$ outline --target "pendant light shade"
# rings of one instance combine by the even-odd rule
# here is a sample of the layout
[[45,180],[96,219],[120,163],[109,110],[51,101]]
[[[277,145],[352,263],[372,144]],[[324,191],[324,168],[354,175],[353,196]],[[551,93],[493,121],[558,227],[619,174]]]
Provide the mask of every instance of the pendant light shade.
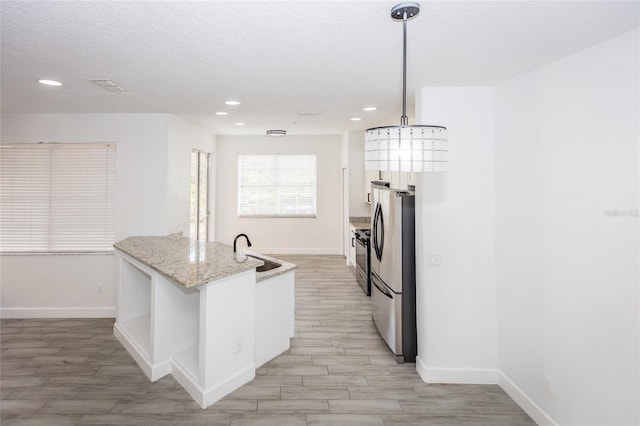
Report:
[[406,115],[406,40],[407,20],[416,16],[419,12],[419,4],[414,2],[407,2],[396,5],[391,11],[391,18],[403,21],[403,112],[400,125],[371,128],[365,131],[365,170],[409,172],[443,172],[447,170],[448,156],[447,128],[441,126],[425,125],[408,125],[408,119]]
[[438,126],[416,125],[408,126],[391,126],[367,129],[365,135],[365,170],[410,172],[445,172],[447,165],[447,132],[446,128]]

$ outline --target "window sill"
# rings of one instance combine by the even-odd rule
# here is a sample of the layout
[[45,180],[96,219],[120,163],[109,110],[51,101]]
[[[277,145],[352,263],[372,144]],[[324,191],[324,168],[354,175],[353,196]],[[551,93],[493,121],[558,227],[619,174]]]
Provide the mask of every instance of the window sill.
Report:
[[88,255],[90,256],[95,255],[114,255],[114,250],[110,250],[108,251],[94,251],[90,252],[86,251],[80,252],[0,252],[0,256],[56,256],[60,255],[64,256],[75,255],[83,256]]

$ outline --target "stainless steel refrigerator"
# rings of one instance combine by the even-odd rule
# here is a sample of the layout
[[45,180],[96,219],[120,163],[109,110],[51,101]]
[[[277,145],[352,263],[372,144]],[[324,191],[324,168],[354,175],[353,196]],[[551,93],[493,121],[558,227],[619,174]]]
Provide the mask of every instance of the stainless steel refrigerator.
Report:
[[416,311],[415,236],[415,196],[413,192],[391,189],[373,182],[372,189],[371,267],[371,295],[373,320],[380,334],[394,354],[397,362],[415,362],[417,351]]

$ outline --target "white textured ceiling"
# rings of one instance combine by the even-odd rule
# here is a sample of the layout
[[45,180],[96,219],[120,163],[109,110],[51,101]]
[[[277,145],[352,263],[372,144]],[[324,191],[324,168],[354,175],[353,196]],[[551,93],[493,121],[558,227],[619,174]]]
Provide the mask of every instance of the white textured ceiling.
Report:
[[[217,134],[263,134],[266,129],[285,129],[294,134],[329,134],[399,123],[401,112],[401,58],[402,24],[391,19],[388,13],[396,1],[218,1],[196,2],[158,1],[1,1],[0,6],[1,32],[1,103],[3,112],[158,112],[178,114],[205,125]],[[422,1],[420,15],[408,23],[408,89],[411,106],[414,89],[428,86],[491,85],[640,26],[640,1]],[[90,78],[110,79],[130,90],[126,93],[112,94],[88,82]],[[54,89],[35,83],[38,78],[60,79],[65,85]],[[232,98],[243,102],[239,107],[226,107],[224,101]],[[363,106],[377,105],[378,111],[364,113]],[[298,115],[299,110],[321,112],[314,116]],[[229,110],[229,116],[216,117],[214,111]],[[354,115],[364,118],[360,123],[348,120]],[[234,127],[234,122],[246,122],[246,127]]]

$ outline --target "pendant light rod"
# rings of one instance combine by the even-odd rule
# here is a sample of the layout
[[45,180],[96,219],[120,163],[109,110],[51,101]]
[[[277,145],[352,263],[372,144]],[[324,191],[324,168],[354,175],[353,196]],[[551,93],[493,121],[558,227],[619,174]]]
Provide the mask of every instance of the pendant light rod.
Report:
[[391,17],[396,20],[403,20],[403,89],[402,108],[401,126],[408,126],[408,118],[406,114],[406,83],[407,75],[406,71],[407,53],[407,21],[412,18],[418,15],[420,8],[419,4],[415,2],[404,2],[406,3],[401,3],[393,7],[391,11]]
[[407,76],[406,67],[407,57],[406,53],[407,47],[407,16],[405,11],[403,18],[403,87],[402,110],[401,125],[404,126],[408,125],[408,118],[406,114],[406,82]]

